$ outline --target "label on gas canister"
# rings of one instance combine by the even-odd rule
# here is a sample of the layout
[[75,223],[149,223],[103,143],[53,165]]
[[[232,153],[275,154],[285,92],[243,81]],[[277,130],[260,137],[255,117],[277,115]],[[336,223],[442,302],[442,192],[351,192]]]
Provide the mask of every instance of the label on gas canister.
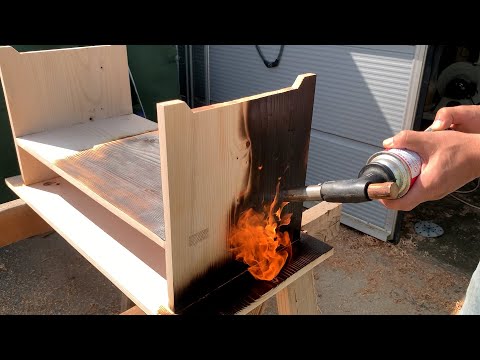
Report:
[[385,152],[396,155],[404,161],[407,166],[410,173],[410,188],[414,183],[418,177],[420,173],[421,169],[422,161],[419,155],[412,151],[404,149],[390,149]]

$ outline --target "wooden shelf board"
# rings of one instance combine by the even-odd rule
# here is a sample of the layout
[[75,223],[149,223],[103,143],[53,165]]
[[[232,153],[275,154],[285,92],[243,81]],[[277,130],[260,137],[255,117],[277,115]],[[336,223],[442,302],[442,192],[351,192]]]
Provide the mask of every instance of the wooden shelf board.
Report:
[[20,176],[6,179],[7,185],[69,243],[125,294],[131,299],[147,314],[156,314],[160,311],[165,312],[168,307],[167,283],[165,273],[165,256],[164,249],[156,244],[83,193],[65,180],[60,177],[28,186],[24,185]]
[[163,247],[165,237],[159,149],[157,124],[132,114],[119,117],[94,121],[25,136],[16,139],[19,146],[90,197],[158,244]]
[[[255,280],[251,274],[246,270],[239,273],[242,264],[234,261],[206,277],[191,285],[188,295],[190,304],[178,311],[179,314],[226,315],[245,315],[310,271],[333,254],[334,250],[331,246],[303,232],[301,238],[292,244],[293,256],[285,265],[275,279],[271,281],[263,281]],[[201,292],[213,287],[207,294]],[[225,276],[230,280],[224,281]]]

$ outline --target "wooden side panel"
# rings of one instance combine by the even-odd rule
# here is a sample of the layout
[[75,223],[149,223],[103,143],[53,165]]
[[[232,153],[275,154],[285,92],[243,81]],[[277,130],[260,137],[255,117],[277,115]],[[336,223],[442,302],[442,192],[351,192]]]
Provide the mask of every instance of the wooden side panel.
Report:
[[[190,283],[210,271],[217,269],[232,258],[228,250],[227,238],[229,226],[239,212],[249,207],[260,207],[264,200],[272,200],[279,177],[283,178],[281,186],[300,186],[305,184],[306,167],[314,98],[315,74],[306,74],[298,77],[294,85],[290,88],[233,101],[225,104],[192,110],[183,102],[177,100],[157,104],[162,170],[162,183],[165,213],[167,277],[169,281],[169,299],[171,308],[175,307],[175,298],[181,298]],[[302,210],[301,205],[291,206],[293,213],[291,231],[298,239],[300,229]]]
[[0,227],[1,231],[0,238],[0,247],[2,247],[29,237],[53,231],[53,229],[40,217],[21,199],[17,199],[6,203],[0,204]]
[[[19,53],[11,47],[0,47],[0,73],[12,131],[15,138],[30,134],[65,126],[123,115],[132,113],[126,46],[99,46]],[[53,175],[42,166],[36,166],[18,150],[17,153],[24,182],[31,183],[30,179],[45,180]]]
[[16,137],[82,122],[124,115],[132,113],[126,46],[116,45],[114,46],[99,46],[19,53],[11,47],[0,47],[0,68],[5,97],[13,130]]
[[[246,121],[249,140],[251,141],[251,164],[249,190],[244,200],[237,208],[237,213],[254,206],[259,212],[265,200],[273,199],[278,181],[281,189],[299,187],[305,185],[314,98],[316,76],[303,76],[300,81],[296,81],[291,91],[271,95],[250,100],[247,104]],[[291,203],[284,209],[284,213],[293,213],[291,220],[291,238],[298,238],[302,219],[303,203]]]

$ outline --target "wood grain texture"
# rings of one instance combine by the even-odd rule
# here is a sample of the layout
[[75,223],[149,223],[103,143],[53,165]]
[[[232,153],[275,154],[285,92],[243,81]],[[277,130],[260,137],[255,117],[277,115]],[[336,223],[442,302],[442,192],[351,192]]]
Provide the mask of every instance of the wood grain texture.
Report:
[[[274,198],[277,184],[280,180],[280,189],[289,189],[305,185],[314,98],[316,75],[308,75],[296,81],[293,87],[297,91],[282,92],[252,99],[247,104],[246,119],[246,128],[251,145],[251,165],[249,179],[249,188],[245,196],[236,207],[235,215],[239,215],[243,211],[252,207],[261,212],[264,203]],[[284,213],[293,213],[289,227],[290,239],[298,238],[301,226],[303,208],[302,203],[292,203],[284,208]]]
[[6,179],[7,185],[71,245],[83,256],[144,311],[148,314],[157,314],[159,310],[164,312],[168,309],[167,284],[165,273],[165,256],[164,249],[156,244],[77,189],[65,180],[59,177],[45,183],[40,183],[28,186],[24,185],[20,176]]
[[160,160],[158,138],[158,131],[155,131],[110,142],[55,162],[54,166],[63,175],[75,185],[142,233],[163,247],[165,238],[164,217],[160,169]]
[[302,219],[302,229],[312,236],[320,240],[328,242],[334,236],[338,233],[340,224],[342,205],[338,203],[320,202],[320,203],[304,211]]
[[132,109],[126,46],[122,45],[98,46],[19,53],[11,47],[0,47],[0,69],[6,102],[15,137],[20,137],[25,135],[88,121],[120,116],[132,113]]
[[[177,296],[181,298],[191,282],[205,275],[207,271],[221,267],[233,258],[228,250],[227,237],[229,227],[239,210],[252,206],[260,206],[265,195],[273,197],[279,176],[283,176],[283,186],[297,186],[304,185],[313,106],[315,74],[300,75],[292,87],[212,106],[191,110],[184,102],[177,100],[157,104],[157,108],[162,168],[162,187],[165,211],[167,277],[169,281],[169,291],[170,307],[174,309]],[[294,213],[292,233],[300,231],[301,205],[291,209]],[[258,166],[264,166],[261,172]]]
[[124,116],[80,124],[31,135],[17,139],[19,150],[26,151],[56,173],[70,182],[86,194],[158,244],[164,246],[164,228],[158,135],[157,127],[156,123],[132,114]]
[[[12,131],[15,138],[31,134],[85,122],[120,116],[132,113],[126,46],[114,45],[116,46],[98,46],[19,53],[11,47],[0,47],[0,72]],[[32,166],[30,158],[24,158],[21,152],[17,151],[21,172],[25,183],[31,183],[35,178],[39,181],[48,179],[52,175],[42,166]]]
[[38,133],[23,136],[16,139],[17,144],[37,157],[44,163],[49,165],[54,162],[70,156],[76,155],[80,152],[86,150],[94,149],[104,144],[109,142],[144,133],[157,130],[157,124],[134,114],[130,114],[100,120],[83,122]]
[[[28,185],[47,180],[58,176],[54,171],[39,160],[34,156],[29,153],[19,146],[15,145],[18,160],[24,183]],[[23,172],[22,169],[29,169]]]
[[17,199],[6,203],[0,204],[0,227],[1,231],[0,236],[0,247],[28,238],[32,236],[44,234],[54,230],[40,217],[21,199]]
[[281,291],[276,296],[277,302],[278,315],[315,315],[319,314],[316,302],[316,294],[314,286],[313,270],[311,270],[300,277],[294,282]]

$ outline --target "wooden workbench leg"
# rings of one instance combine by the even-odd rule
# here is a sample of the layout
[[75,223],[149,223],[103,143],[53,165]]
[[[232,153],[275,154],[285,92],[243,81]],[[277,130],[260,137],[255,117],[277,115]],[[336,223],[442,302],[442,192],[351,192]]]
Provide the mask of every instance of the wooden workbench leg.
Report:
[[316,302],[316,295],[314,287],[313,269],[282,290],[276,295],[278,314],[281,315],[315,315],[319,314]]

